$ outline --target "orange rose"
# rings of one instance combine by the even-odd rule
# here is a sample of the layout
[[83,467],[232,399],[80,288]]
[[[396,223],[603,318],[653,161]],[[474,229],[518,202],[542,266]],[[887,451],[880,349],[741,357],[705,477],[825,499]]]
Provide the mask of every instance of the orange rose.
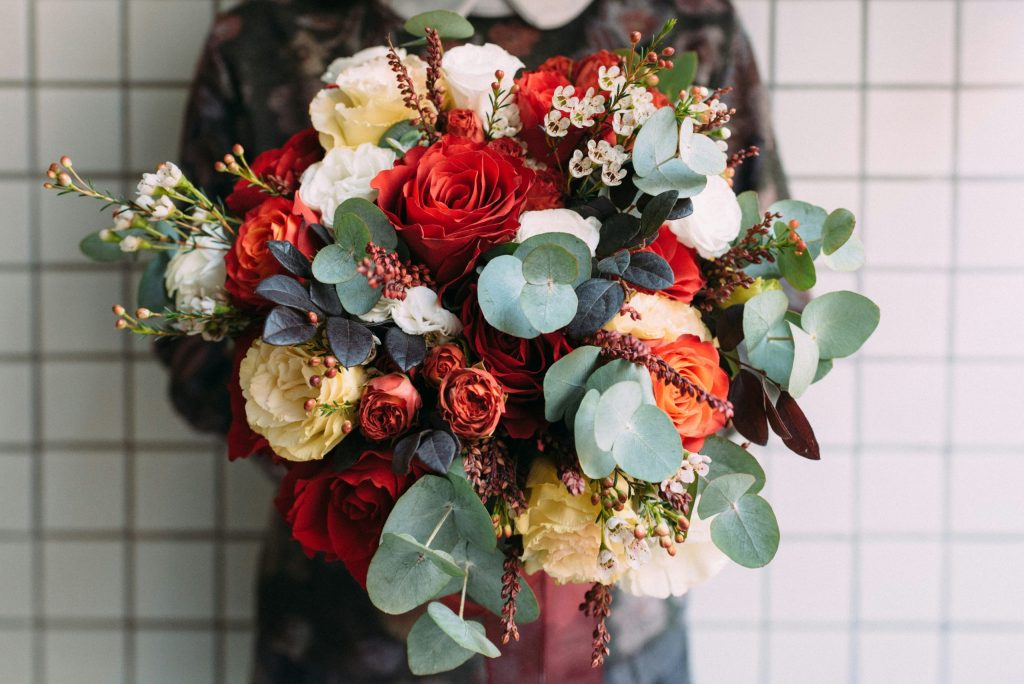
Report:
[[281,197],[271,197],[246,213],[245,220],[238,228],[235,243],[225,256],[227,278],[225,286],[235,303],[244,308],[265,308],[271,304],[254,292],[256,286],[267,277],[284,271],[267,246],[268,241],[287,241],[297,246],[300,251],[311,257],[315,251],[310,234],[301,217],[292,213],[293,202]]
[[435,387],[439,387],[443,381],[452,371],[466,366],[466,359],[464,351],[458,344],[447,343],[432,348],[428,352],[422,366],[422,375],[426,382]]
[[445,378],[440,387],[439,402],[442,416],[458,436],[470,439],[479,439],[492,435],[505,411],[505,398],[503,388],[491,374],[484,370],[476,368],[453,369]]
[[[729,376],[720,368],[718,352],[711,343],[702,341],[694,335],[683,335],[672,342],[662,341],[651,345],[651,351],[669,364],[679,374],[707,392],[725,400],[728,394]],[[727,416],[692,396],[683,393],[676,386],[664,383],[654,377],[653,387],[656,403],[672,420],[682,438],[684,448],[690,451],[698,451],[703,445],[705,437],[713,434],[724,426]]]
[[447,133],[465,138],[478,143],[484,141],[485,137],[480,119],[474,111],[469,109],[457,109],[450,110],[447,114]]
[[406,375],[393,373],[372,379],[366,385],[360,404],[359,420],[362,432],[369,440],[380,441],[399,436],[410,428],[417,412],[422,405],[421,397]]

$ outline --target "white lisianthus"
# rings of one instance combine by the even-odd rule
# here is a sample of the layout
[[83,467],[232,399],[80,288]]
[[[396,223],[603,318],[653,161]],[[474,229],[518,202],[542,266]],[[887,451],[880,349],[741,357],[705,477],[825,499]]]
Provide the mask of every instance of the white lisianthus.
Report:
[[368,143],[364,143],[354,148],[342,147],[329,150],[322,161],[312,164],[301,176],[299,194],[303,202],[311,208],[320,212],[322,216],[322,224],[332,227],[334,214],[338,206],[347,199],[362,198],[371,201],[375,200],[378,192],[370,187],[370,183],[380,171],[392,168],[396,158],[396,152]]
[[226,242],[218,235],[201,235],[193,238],[171,258],[165,270],[165,284],[168,294],[174,298],[176,309],[183,311],[195,311],[189,307],[198,299],[201,303],[207,299],[220,301],[225,298],[224,286],[226,277],[226,269],[224,258],[227,252]]
[[668,227],[677,237],[680,243],[696,249],[702,258],[711,259],[721,256],[729,249],[731,242],[740,234],[742,214],[734,192],[727,182],[719,176],[709,176],[704,190],[692,198],[694,212],[689,216],[667,222]]
[[437,293],[423,285],[407,289],[405,299],[392,303],[390,313],[393,320],[404,332],[413,335],[423,335],[429,333],[438,333],[445,337],[451,338],[460,334],[463,326],[457,316],[442,307]]
[[442,70],[455,107],[475,111],[486,128],[488,117],[492,113],[490,100],[491,86],[495,81],[495,72],[499,70],[504,74],[500,82],[501,89],[507,91],[513,86],[515,73],[526,66],[519,59],[498,45],[487,43],[483,45],[464,44],[447,51],[442,60]]
[[650,557],[647,563],[628,569],[618,583],[622,590],[632,595],[664,599],[670,596],[682,596],[692,588],[706,581],[718,573],[728,563],[728,558],[712,542],[710,534],[710,522],[701,520],[694,509],[686,541],[676,545],[676,556],[671,556],[657,545],[655,540],[647,539],[650,550]]
[[391,312],[392,308],[397,301],[386,297],[381,297],[373,307],[369,311],[364,314],[357,316],[359,319],[369,323],[380,323],[391,320]]
[[516,242],[523,242],[529,238],[537,235],[554,232],[571,234],[585,242],[590,250],[592,256],[596,254],[596,249],[599,243],[601,222],[593,217],[584,219],[581,215],[570,209],[556,208],[524,212],[520,217],[520,225],[516,234]]
[[[320,134],[320,142],[327,151],[337,147],[355,147],[363,143],[377,144],[385,132],[396,123],[416,116],[417,112],[406,107],[405,98],[399,88],[398,82],[387,61],[386,52],[377,51],[355,65],[344,68],[337,75],[333,83],[338,87],[322,89],[314,98],[310,105],[310,115],[313,126]],[[409,72],[417,92],[425,93],[426,63],[411,54],[402,60]]]
[[[324,83],[335,83],[339,75],[349,69],[360,67],[377,58],[386,58],[389,50],[387,46],[380,45],[363,49],[348,57],[340,57],[331,62],[321,79]],[[408,53],[402,48],[396,48],[397,53],[401,59],[405,59]]]

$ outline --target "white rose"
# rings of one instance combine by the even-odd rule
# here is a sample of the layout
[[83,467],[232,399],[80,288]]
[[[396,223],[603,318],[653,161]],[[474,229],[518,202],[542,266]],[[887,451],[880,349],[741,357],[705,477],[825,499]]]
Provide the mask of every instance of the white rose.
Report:
[[463,327],[457,316],[442,307],[438,295],[432,290],[423,286],[407,289],[405,299],[394,303],[391,307],[391,318],[407,334],[420,335],[435,332],[447,337],[454,337],[461,333]]
[[350,198],[361,198],[371,201],[376,199],[377,191],[370,187],[370,183],[380,171],[391,168],[396,160],[396,152],[368,143],[364,143],[354,148],[341,147],[329,150],[322,161],[313,164],[303,173],[300,182],[299,196],[306,205],[320,212],[325,225],[332,226],[335,211],[340,204]]
[[623,591],[633,595],[663,599],[672,596],[682,596],[693,587],[703,583],[718,573],[729,560],[712,542],[710,534],[710,522],[701,520],[694,509],[686,541],[676,545],[676,556],[671,556],[655,544],[648,542],[652,546],[650,560],[639,567],[630,569],[620,578],[619,585]]
[[205,235],[193,238],[188,245],[181,247],[165,268],[165,285],[168,292],[175,300],[177,310],[185,310],[197,298],[223,299],[226,270],[224,259],[227,252],[226,242],[216,237]]
[[520,217],[520,225],[516,234],[516,241],[522,242],[531,237],[542,234],[555,232],[571,234],[583,240],[589,248],[592,256],[596,254],[596,249],[600,239],[600,221],[593,217],[585,219],[578,213],[570,209],[558,208],[524,212]]
[[442,60],[442,68],[448,88],[456,108],[470,109],[477,113],[482,123],[486,126],[488,116],[491,112],[490,97],[492,90],[491,85],[495,80],[495,71],[500,70],[505,73],[500,83],[502,89],[507,91],[513,84],[516,72],[526,66],[502,47],[487,42],[483,46],[467,44],[456,47],[446,52]]
[[[339,75],[344,71],[361,66],[377,58],[386,57],[388,53],[388,47],[381,45],[363,49],[348,57],[340,57],[331,62],[321,79],[324,83],[335,83]],[[403,60],[406,56],[406,50],[397,47],[396,51]]]
[[693,212],[690,216],[666,222],[668,226],[682,244],[696,249],[702,258],[711,259],[723,255],[740,232],[742,219],[741,210],[733,190],[725,180],[719,176],[709,176],[704,190],[692,198]]

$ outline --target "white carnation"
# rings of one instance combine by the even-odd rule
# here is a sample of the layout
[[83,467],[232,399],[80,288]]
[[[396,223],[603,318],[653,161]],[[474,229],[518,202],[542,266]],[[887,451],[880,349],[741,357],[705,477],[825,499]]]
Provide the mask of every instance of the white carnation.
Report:
[[688,217],[666,222],[668,226],[682,244],[696,249],[702,258],[711,259],[723,255],[740,232],[742,216],[740,207],[729,184],[719,176],[709,176],[705,190],[692,198],[694,212]]
[[329,150],[322,161],[313,164],[303,174],[300,181],[299,196],[306,205],[321,213],[323,225],[332,226],[335,209],[347,199],[360,198],[372,201],[376,199],[377,191],[370,187],[370,183],[380,171],[392,168],[396,159],[396,152],[368,143],[364,143],[354,148],[339,147]]
[[391,316],[394,321],[404,332],[414,335],[422,335],[435,332],[447,337],[454,337],[461,333],[463,327],[457,316],[443,308],[437,294],[432,290],[423,286],[407,289],[405,299],[394,303],[391,307]]
[[168,264],[165,270],[165,285],[168,292],[174,298],[176,309],[189,312],[192,306],[197,300],[202,302],[206,299],[223,300],[226,269],[224,260],[227,250],[225,241],[217,236],[202,235],[192,239],[188,245],[181,247]]
[[505,72],[500,84],[502,90],[508,91],[513,84],[516,72],[526,67],[519,59],[498,45],[487,43],[483,45],[464,44],[447,51],[442,60],[442,68],[448,88],[454,102],[455,107],[473,110],[485,125],[491,112],[490,96],[492,91],[491,85],[495,82],[495,71],[500,70]]
[[600,239],[600,221],[593,217],[584,219],[581,215],[570,209],[556,208],[524,212],[520,217],[520,224],[516,236],[516,241],[522,242],[531,237],[542,234],[555,232],[572,234],[584,241],[594,256]]

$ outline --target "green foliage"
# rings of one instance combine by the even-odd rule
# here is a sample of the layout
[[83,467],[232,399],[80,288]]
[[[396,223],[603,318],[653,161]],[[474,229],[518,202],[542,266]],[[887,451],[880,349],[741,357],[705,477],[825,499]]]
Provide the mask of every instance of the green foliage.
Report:
[[450,575],[425,554],[396,534],[384,534],[371,562],[367,577],[367,593],[376,607],[388,614],[399,614],[407,612],[431,599],[448,584]]
[[841,358],[851,355],[857,351],[877,328],[880,318],[880,312],[878,306],[862,295],[847,291],[838,291],[822,295],[809,302],[803,312],[801,324],[803,328],[816,342],[822,358],[827,359]]
[[636,136],[632,152],[633,156],[633,166],[637,175],[641,177],[649,176],[657,171],[659,166],[675,156],[678,137],[678,129],[674,109],[670,107],[664,107],[657,110],[644,124]]
[[[471,600],[496,615],[501,615],[504,601],[501,595],[505,555],[497,548],[486,549],[464,542],[457,545],[452,552],[452,556],[460,567],[466,568],[467,580],[467,594]],[[535,595],[527,582],[522,582],[516,602],[517,606],[516,623],[526,624],[539,618],[540,609]],[[444,593],[450,594],[461,590],[462,580],[453,580]]]
[[865,264],[865,252],[863,244],[858,236],[852,235],[844,244],[831,254],[823,254],[821,260],[825,265],[833,270],[841,272],[850,272],[858,270]]
[[553,232],[533,236],[519,245],[513,253],[516,258],[525,263],[533,251],[540,248],[559,247],[570,253],[577,262],[577,275],[571,279],[559,279],[555,282],[566,282],[575,287],[591,276],[591,259],[590,250],[586,243],[576,236],[566,233]]
[[[758,495],[747,493],[739,498],[734,505],[721,512],[712,519],[710,530],[713,543],[732,560],[745,567],[752,568],[762,567],[770,562],[777,551],[780,539],[779,527],[774,513],[767,501]],[[714,482],[708,485],[709,490]],[[736,475],[727,477],[740,477]]]
[[792,369],[795,352],[788,321],[779,320],[759,343],[752,345],[747,344],[748,357],[751,364],[765,372],[769,378],[784,387],[787,385]]
[[154,312],[161,312],[172,304],[165,287],[165,272],[171,257],[167,251],[158,251],[147,264],[143,272],[138,286],[137,301],[138,305]]
[[463,664],[474,655],[474,651],[461,647],[443,632],[430,615],[425,612],[414,625],[407,638],[407,654],[409,666],[413,674],[423,676],[452,670]]
[[386,130],[378,143],[379,147],[393,150],[400,157],[404,156],[409,150],[420,144],[424,135],[423,131],[406,119],[395,124]]
[[598,446],[595,438],[596,412],[601,396],[600,392],[592,389],[587,391],[574,416],[574,427],[575,444],[582,471],[588,477],[595,479],[606,477],[615,469],[616,462],[610,450],[602,449]]
[[811,289],[816,284],[816,269],[809,248],[798,253],[794,245],[786,245],[777,253],[777,263],[782,276],[797,290],[804,291]]
[[856,221],[854,215],[848,210],[841,208],[835,210],[828,215],[823,225],[822,236],[822,252],[826,255],[831,255],[844,245],[851,236],[854,230]]
[[766,478],[764,471],[757,459],[744,449],[730,440],[717,436],[709,436],[699,453],[709,456],[711,460],[707,477],[699,481],[703,483],[731,473],[744,473],[754,477],[754,481],[748,492],[756,495],[764,486]]
[[676,54],[673,58],[673,64],[672,68],[659,73],[658,89],[673,103],[678,102],[680,91],[690,87],[696,75],[698,64],[698,57],[696,51],[688,51]]
[[739,499],[751,489],[755,482],[754,476],[743,473],[734,473],[720,476],[710,481],[705,488],[699,502],[698,513],[702,519],[708,519],[734,506]]
[[464,40],[473,36],[474,30],[470,22],[457,13],[445,10],[436,10],[422,13],[409,18],[404,25],[404,30],[411,35],[420,36],[426,36],[425,28],[435,29],[441,39]]
[[398,243],[397,234],[389,219],[377,205],[363,198],[349,198],[340,204],[334,215],[335,227],[349,220],[343,218],[347,213],[361,219],[370,231],[370,239],[375,245],[390,250],[394,250]]
[[812,383],[817,372],[819,360],[819,349],[814,339],[795,324],[787,322],[792,336],[794,347],[793,364],[787,384],[788,392],[795,398],[799,398]]
[[760,210],[758,194],[754,191],[746,191],[737,196],[737,201],[741,209],[741,231],[737,239],[738,240],[742,238],[746,230],[761,223],[763,217]]
[[83,255],[94,261],[101,262],[110,262],[119,261],[128,255],[121,250],[118,242],[108,242],[101,239],[100,234],[103,231],[97,231],[89,234],[79,242],[79,248]]
[[756,346],[765,340],[772,328],[782,321],[788,307],[788,298],[784,292],[777,290],[770,290],[757,295],[746,302],[743,311],[743,329],[745,341],[749,349]]
[[[462,647],[491,658],[499,657],[500,651],[485,637],[483,627],[476,623],[467,622],[442,603],[434,602],[428,606],[427,612],[441,630],[458,645]],[[479,629],[473,629],[470,625],[474,625]]]
[[550,422],[556,422],[564,417],[571,407],[578,406],[584,395],[584,385],[597,367],[600,349],[594,346],[583,346],[563,357],[553,364],[544,375],[543,386],[545,402],[545,419]]

